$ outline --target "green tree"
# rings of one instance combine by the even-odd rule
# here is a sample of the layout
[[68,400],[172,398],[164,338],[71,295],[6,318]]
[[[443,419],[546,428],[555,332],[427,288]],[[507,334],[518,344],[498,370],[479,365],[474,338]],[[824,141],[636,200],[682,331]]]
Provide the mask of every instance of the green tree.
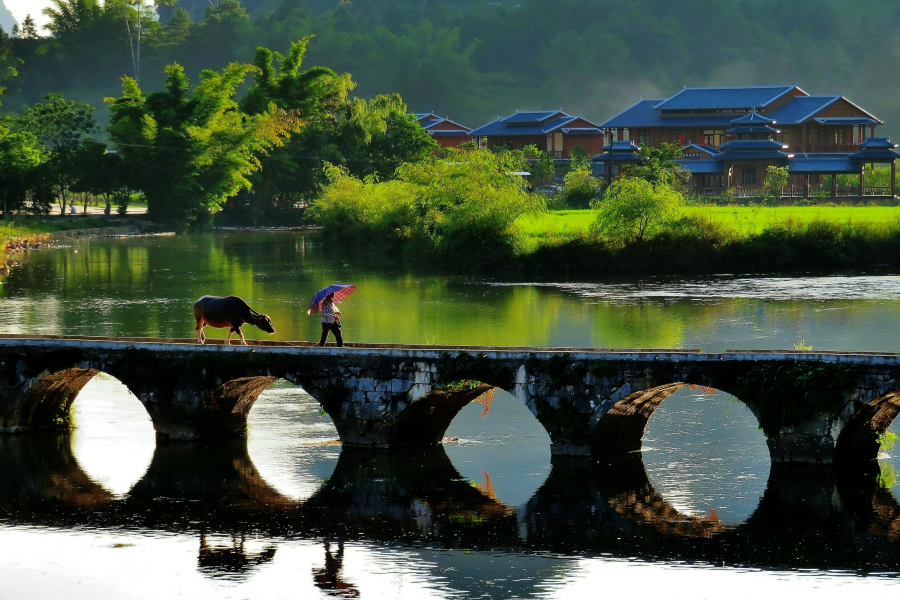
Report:
[[30,14],[27,14],[23,21],[18,37],[27,40],[31,40],[40,39],[41,36],[38,33],[36,24],[33,18]]
[[541,151],[537,146],[532,144],[527,146],[523,150],[524,155],[528,162],[528,170],[530,171],[533,185],[538,186],[543,185],[554,179],[556,172],[554,156],[550,153]]
[[292,43],[287,56],[262,47],[256,50],[254,80],[240,107],[249,114],[259,114],[273,103],[281,109],[300,112],[305,125],[285,146],[259,157],[263,168],[252,177],[253,190],[241,194],[226,206],[226,215],[257,221],[296,219],[326,181],[323,167],[326,162],[345,167],[353,175],[362,177],[372,175],[384,180],[393,177],[400,164],[425,159],[433,154],[436,144],[408,112],[401,98],[396,95],[378,95],[371,99],[353,99],[348,96],[355,86],[349,74],[339,75],[330,69],[321,67],[301,68],[311,36]]
[[666,183],[672,185],[675,181],[675,172],[680,166],[672,160],[682,157],[682,148],[676,143],[662,143],[658,149],[648,146],[642,147],[638,155],[645,159],[639,164],[628,166],[626,170],[629,176],[640,178],[652,184]]
[[593,231],[617,243],[624,244],[641,241],[659,229],[667,222],[677,217],[683,204],[683,196],[667,183],[661,182],[654,184],[644,179],[633,177],[625,177],[613,182],[602,200],[595,203],[599,213],[592,227]]
[[787,186],[789,179],[789,172],[787,167],[767,166],[766,175],[764,180],[763,187],[765,195],[772,201],[780,200],[782,189]]
[[45,27],[57,38],[73,37],[81,34],[102,17],[103,7],[99,0],[51,0],[53,6],[42,9],[42,13],[51,20]]
[[71,186],[78,176],[77,169],[74,158],[80,147],[96,129],[94,117],[94,108],[88,104],[66,99],[61,94],[48,94],[42,103],[38,103],[25,111],[18,121],[19,128],[36,136],[43,144],[49,153],[49,158],[42,166],[41,172],[59,201],[61,214],[64,214]]
[[591,207],[592,204],[601,197],[603,186],[603,182],[599,179],[594,177],[590,169],[580,165],[578,169],[570,171],[564,175],[563,191],[567,206],[571,208],[585,209]]
[[345,168],[328,166],[329,182],[312,211],[327,230],[341,233],[343,237],[381,243],[393,240],[409,249],[424,247],[440,255],[454,257],[465,263],[488,263],[502,259],[515,251],[515,220],[524,213],[543,210],[544,206],[539,196],[525,192],[520,178],[510,173],[518,169],[518,159],[511,153],[497,153],[449,149],[445,160],[434,157],[400,166],[396,180],[379,182],[371,178],[361,179],[353,176]]
[[19,210],[24,207],[29,181],[35,170],[41,163],[43,156],[40,146],[35,136],[29,132],[12,130],[12,119],[5,117],[0,120],[0,190],[4,219],[8,219],[11,210]]
[[283,144],[291,133],[299,130],[302,124],[297,116],[272,106],[264,114],[248,115],[240,111],[235,98],[237,90],[253,67],[249,65],[231,64],[220,72],[203,71],[197,86],[192,89],[182,67],[176,64],[166,68],[166,82],[162,91],[145,96],[134,79],[124,77],[122,97],[110,99],[111,123],[107,130],[126,164],[133,189],[141,189],[147,198],[149,212],[155,219],[184,226],[205,224],[226,200],[251,185],[248,176],[260,167],[258,155]]
[[586,149],[582,145],[577,145],[570,151],[570,170],[575,171],[590,171],[591,169],[590,158]]

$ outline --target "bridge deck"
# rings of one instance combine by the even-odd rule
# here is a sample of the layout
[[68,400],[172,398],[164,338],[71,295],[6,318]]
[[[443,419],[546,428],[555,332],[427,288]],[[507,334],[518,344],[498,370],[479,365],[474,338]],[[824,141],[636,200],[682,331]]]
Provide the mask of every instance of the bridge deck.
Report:
[[729,350],[716,353],[705,353],[701,349],[554,347],[402,344],[372,343],[347,343],[341,348],[330,345],[320,348],[316,342],[300,341],[247,340],[248,346],[233,344],[226,346],[223,339],[207,339],[206,344],[201,345],[193,338],[104,337],[100,336],[8,334],[0,334],[0,346],[47,346],[56,345],[113,349],[128,346],[160,350],[197,351],[272,351],[280,353],[338,353],[397,356],[401,355],[433,357],[445,352],[478,352],[497,357],[532,354],[569,354],[573,358],[621,360],[637,359],[642,360],[750,361],[754,360],[832,362],[863,364],[900,365],[900,353],[855,351]]

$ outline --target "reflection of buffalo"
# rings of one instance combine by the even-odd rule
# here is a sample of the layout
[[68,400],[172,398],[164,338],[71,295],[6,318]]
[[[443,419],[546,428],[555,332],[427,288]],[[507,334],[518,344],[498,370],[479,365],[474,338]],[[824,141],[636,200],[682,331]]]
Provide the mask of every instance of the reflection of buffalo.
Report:
[[222,575],[231,576],[249,573],[255,567],[269,562],[275,557],[276,549],[274,545],[267,545],[261,552],[247,552],[244,547],[245,541],[245,535],[233,536],[230,545],[210,545],[205,533],[201,533],[198,560],[198,565],[201,572],[218,576]]

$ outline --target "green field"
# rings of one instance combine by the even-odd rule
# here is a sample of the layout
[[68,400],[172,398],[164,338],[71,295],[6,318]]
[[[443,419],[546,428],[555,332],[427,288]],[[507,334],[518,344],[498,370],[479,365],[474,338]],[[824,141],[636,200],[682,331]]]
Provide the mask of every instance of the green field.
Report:
[[[900,207],[795,207],[791,206],[775,207],[702,207],[686,207],[683,214],[703,217],[743,235],[758,233],[767,228],[778,225],[799,224],[820,220],[838,223],[890,223],[900,220]],[[551,243],[580,237],[586,235],[596,215],[594,210],[565,210],[536,215],[525,215],[516,222],[525,248],[529,247],[541,240]]]

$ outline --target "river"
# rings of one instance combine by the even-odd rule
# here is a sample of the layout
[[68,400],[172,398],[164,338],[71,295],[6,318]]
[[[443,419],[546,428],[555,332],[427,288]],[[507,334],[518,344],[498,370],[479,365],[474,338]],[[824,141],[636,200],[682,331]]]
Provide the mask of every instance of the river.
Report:
[[[684,389],[664,402],[649,422],[641,455],[611,464],[550,458],[549,437],[527,409],[500,391],[488,407],[473,402],[452,423],[443,448],[384,454],[341,451],[332,422],[303,390],[281,381],[264,393],[252,410],[247,440],[157,445],[149,419],[139,402],[115,379],[99,375],[82,391],[74,405],[76,427],[70,435],[0,436],[0,596],[30,598],[295,598],[570,598],[621,592],[676,598],[754,598],[766,593],[785,595],[815,589],[823,598],[886,589],[900,574],[900,517],[895,458],[884,457],[882,478],[837,479],[826,470],[773,468],[755,419],[740,402],[721,393]],[[840,276],[656,278],[584,281],[437,275],[434,265],[390,261],[350,249],[323,248],[316,233],[232,233],[118,240],[90,240],[71,247],[29,252],[0,286],[0,332],[161,337],[193,336],[192,302],[204,294],[237,294],[273,319],[278,340],[316,340],[319,319],[305,315],[311,293],[333,282],[355,283],[359,289],[342,304],[347,341],[442,344],[729,349],[792,348],[898,351],[893,326],[900,312],[900,277],[860,273]],[[247,338],[266,339],[269,335],[247,326]]]

